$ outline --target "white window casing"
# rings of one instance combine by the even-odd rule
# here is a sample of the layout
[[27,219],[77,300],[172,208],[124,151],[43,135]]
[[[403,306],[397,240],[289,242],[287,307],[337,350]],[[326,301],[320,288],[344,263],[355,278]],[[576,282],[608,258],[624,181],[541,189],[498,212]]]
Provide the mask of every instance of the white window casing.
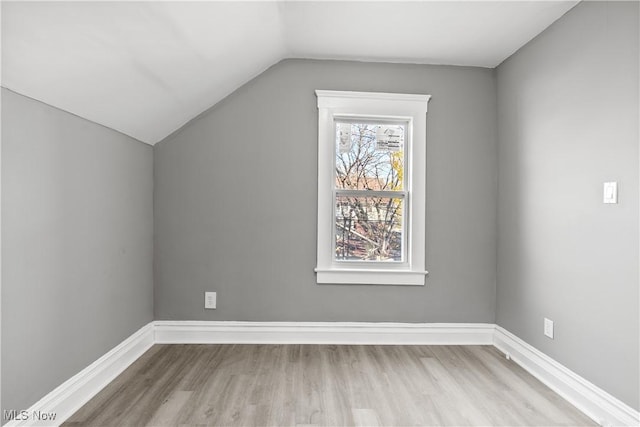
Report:
[[[409,285],[424,285],[427,272],[425,266],[425,206],[426,184],[426,114],[430,95],[316,90],[319,113],[318,158],[318,184],[317,265],[315,269],[317,276],[317,283],[336,284]],[[335,227],[334,205],[336,121],[357,119],[406,122],[404,198],[407,210],[405,214],[406,249],[404,262],[369,261],[365,262],[339,262],[335,260]]]

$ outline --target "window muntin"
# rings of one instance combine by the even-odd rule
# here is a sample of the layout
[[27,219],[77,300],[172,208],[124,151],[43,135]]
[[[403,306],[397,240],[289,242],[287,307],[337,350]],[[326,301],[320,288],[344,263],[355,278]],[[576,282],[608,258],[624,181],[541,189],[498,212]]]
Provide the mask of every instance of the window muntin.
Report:
[[407,258],[407,227],[409,223],[406,218],[408,200],[405,180],[407,164],[405,146],[408,142],[406,121],[349,119],[342,118],[335,121],[335,147],[334,170],[335,176],[333,192],[334,207],[333,214],[335,221],[333,231],[334,253],[334,262],[341,263],[366,262],[405,263]]

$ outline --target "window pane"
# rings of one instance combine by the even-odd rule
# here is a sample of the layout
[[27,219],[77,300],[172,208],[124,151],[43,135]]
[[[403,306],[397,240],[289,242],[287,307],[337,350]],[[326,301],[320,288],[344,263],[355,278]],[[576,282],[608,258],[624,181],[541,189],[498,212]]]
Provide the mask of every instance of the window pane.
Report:
[[403,262],[403,217],[404,199],[400,198],[378,197],[357,197],[336,195],[335,220],[335,259],[350,261],[380,261]]
[[405,124],[342,123],[338,122],[336,126],[335,162],[336,168],[336,189],[343,189],[403,191],[404,169],[404,148]]

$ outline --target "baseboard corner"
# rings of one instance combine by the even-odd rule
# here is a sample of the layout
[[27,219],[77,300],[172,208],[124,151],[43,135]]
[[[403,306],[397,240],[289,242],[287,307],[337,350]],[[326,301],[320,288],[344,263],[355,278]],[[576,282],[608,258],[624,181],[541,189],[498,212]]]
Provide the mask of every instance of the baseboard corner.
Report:
[[640,413],[540,351],[523,340],[500,326],[496,325],[494,337],[494,346],[503,353],[586,415],[602,426],[640,426]]
[[6,423],[3,427],[34,426],[58,426],[63,423],[150,348],[154,343],[154,324],[150,322],[142,327],[115,347],[88,366],[53,390],[26,410],[18,413],[18,417]]

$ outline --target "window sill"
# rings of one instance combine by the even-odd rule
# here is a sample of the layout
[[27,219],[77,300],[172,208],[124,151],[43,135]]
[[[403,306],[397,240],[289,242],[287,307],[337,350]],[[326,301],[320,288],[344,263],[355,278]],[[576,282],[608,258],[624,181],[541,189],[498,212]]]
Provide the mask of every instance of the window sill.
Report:
[[427,271],[412,271],[361,269],[319,269],[317,268],[313,270],[317,273],[317,284],[358,284],[381,285],[404,285],[425,286],[425,278],[428,273]]

